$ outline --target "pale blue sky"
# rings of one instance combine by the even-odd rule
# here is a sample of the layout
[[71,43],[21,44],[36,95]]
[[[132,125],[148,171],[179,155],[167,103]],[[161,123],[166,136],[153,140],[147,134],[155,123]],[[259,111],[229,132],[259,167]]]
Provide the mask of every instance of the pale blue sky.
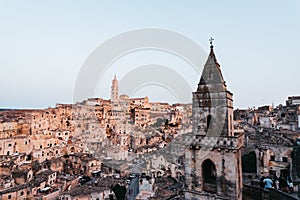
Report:
[[300,95],[300,67],[299,63],[300,43],[300,5],[299,1],[201,1],[100,1],[37,1],[4,1],[0,0],[0,65],[1,69],[0,90],[0,107],[23,108],[42,108],[55,105],[56,102],[72,103],[74,85],[80,68],[92,51],[105,41],[113,36],[123,32],[146,27],[155,27],[177,31],[195,41],[207,51],[208,47],[208,38],[212,35],[215,39],[215,51],[222,68],[224,76],[230,90],[234,93],[235,107],[244,108],[274,103],[284,103],[286,98],[290,95]]

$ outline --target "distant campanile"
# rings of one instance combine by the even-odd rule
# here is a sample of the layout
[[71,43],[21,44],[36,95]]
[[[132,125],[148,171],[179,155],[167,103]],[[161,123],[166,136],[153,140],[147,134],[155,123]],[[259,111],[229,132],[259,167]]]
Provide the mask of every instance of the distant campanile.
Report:
[[119,91],[118,81],[116,77],[116,76],[115,74],[113,81],[112,80],[111,91],[111,101],[114,102],[118,101],[118,89]]

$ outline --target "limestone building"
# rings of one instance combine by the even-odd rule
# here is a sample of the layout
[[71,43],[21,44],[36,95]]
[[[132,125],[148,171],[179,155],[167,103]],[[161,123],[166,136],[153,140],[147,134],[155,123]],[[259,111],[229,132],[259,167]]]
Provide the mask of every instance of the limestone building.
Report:
[[186,151],[185,158],[186,156],[185,169],[187,190],[185,192],[185,199],[219,199],[242,200],[242,184],[241,151],[244,138],[242,134],[238,135],[234,135],[233,118],[233,104],[232,93],[228,91],[222,75],[220,66],[218,63],[211,43],[208,59],[204,67],[200,81],[196,92],[193,92],[192,119],[193,123],[193,137],[191,147]]

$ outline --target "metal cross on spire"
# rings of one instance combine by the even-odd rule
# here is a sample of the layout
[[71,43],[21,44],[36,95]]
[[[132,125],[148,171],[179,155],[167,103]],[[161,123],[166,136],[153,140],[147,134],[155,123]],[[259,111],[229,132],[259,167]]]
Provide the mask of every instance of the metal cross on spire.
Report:
[[213,48],[213,40],[214,40],[211,36],[209,40],[210,44],[210,47]]

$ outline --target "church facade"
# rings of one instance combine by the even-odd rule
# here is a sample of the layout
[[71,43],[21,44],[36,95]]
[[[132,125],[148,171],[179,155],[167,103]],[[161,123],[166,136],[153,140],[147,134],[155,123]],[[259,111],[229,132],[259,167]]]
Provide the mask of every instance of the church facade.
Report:
[[228,90],[222,74],[220,66],[215,56],[213,46],[211,40],[210,53],[202,73],[197,89],[193,94],[192,116],[193,122],[193,134],[192,143],[185,154],[185,171],[187,188],[185,191],[185,199],[195,200],[210,199],[219,199],[242,200],[242,173],[241,150],[243,144],[244,138],[243,134],[235,135],[233,123],[233,94]]

